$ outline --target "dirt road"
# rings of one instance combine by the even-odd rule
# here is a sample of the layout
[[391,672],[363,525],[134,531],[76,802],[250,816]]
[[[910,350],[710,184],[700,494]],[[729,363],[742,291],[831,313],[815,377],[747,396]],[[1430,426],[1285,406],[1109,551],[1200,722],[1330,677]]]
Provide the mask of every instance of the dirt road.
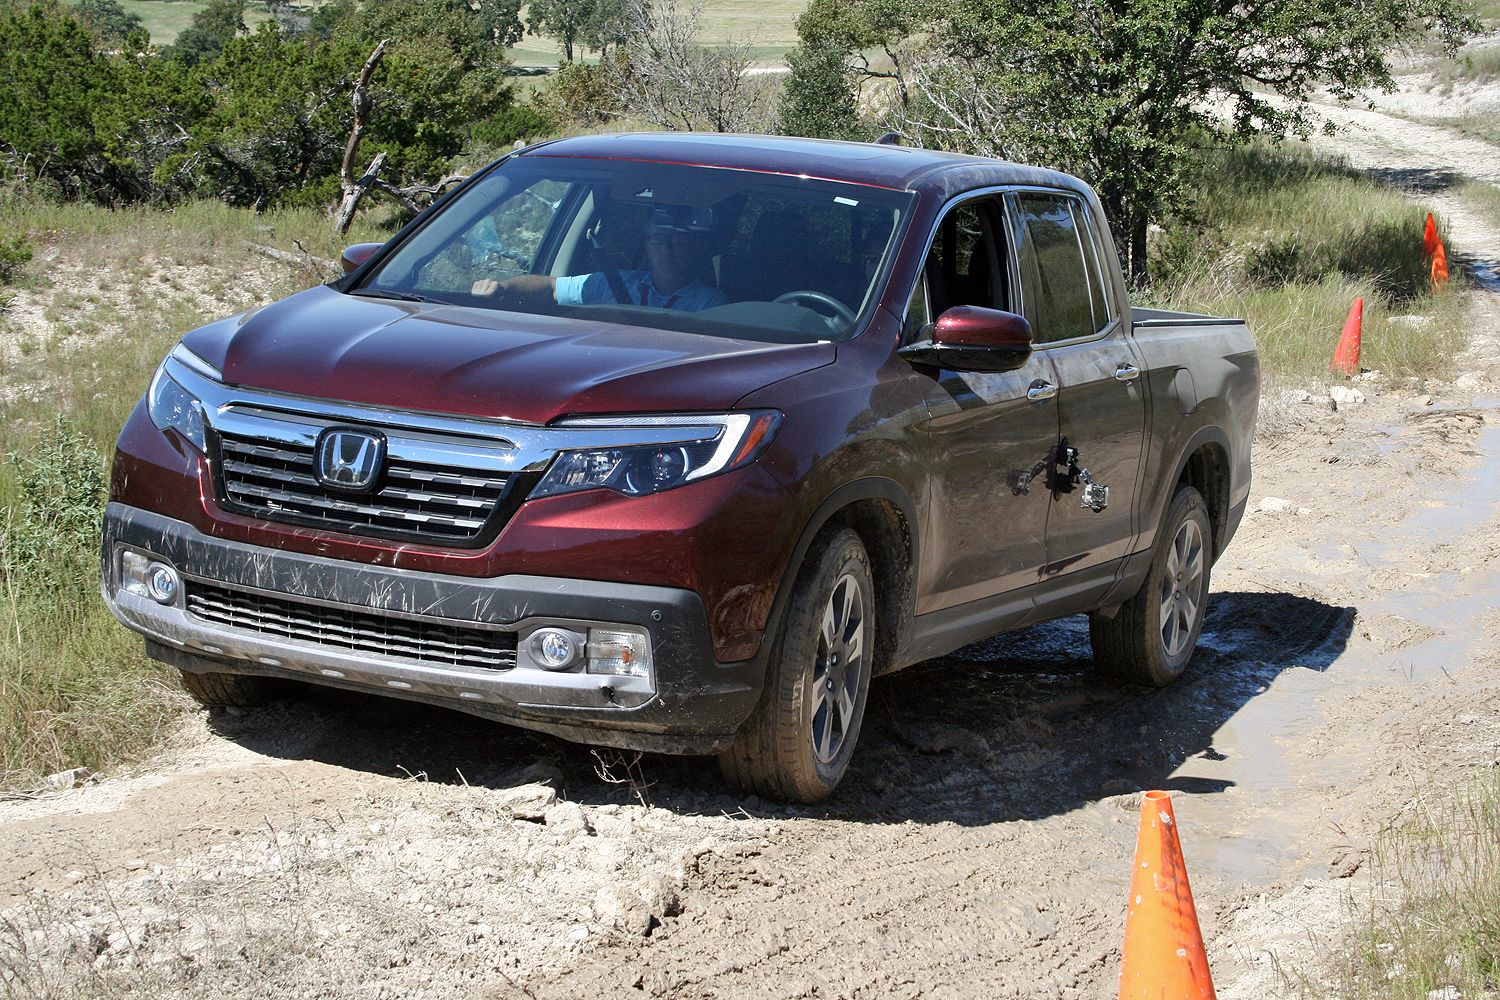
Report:
[[[1482,289],[1469,293],[1476,338],[1451,383],[1416,386],[1364,379],[1359,404],[1269,393],[1291,431],[1258,447],[1250,515],[1214,574],[1214,605],[1189,677],[1167,692],[1124,691],[1092,680],[1084,624],[1074,619],[990,641],[875,683],[855,768],[827,808],[785,808],[724,793],[711,762],[649,757],[639,763],[425,708],[333,694],[213,720],[193,715],[166,756],[141,772],[30,801],[0,802],[0,977],[30,987],[244,998],[657,995],[681,997],[1101,997],[1113,995],[1139,789],[1171,788],[1221,998],[1270,996],[1274,961],[1294,961],[1309,936],[1336,930],[1341,899],[1380,825],[1441,784],[1500,761],[1500,691],[1492,601],[1499,575],[1500,301]],[[1481,268],[1500,260],[1500,239],[1449,194],[1451,241]],[[1362,165],[1412,172],[1430,163],[1431,136],[1411,140],[1391,125]],[[1488,146],[1453,167],[1500,176],[1500,156]]]

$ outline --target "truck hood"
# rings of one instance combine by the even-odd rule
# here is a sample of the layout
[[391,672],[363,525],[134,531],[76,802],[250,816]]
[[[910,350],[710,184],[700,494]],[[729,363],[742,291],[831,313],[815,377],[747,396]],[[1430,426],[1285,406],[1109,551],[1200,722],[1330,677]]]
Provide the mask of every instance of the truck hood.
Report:
[[319,286],[260,309],[198,328],[184,338],[185,346],[220,370],[227,384],[384,407],[543,423],[564,415],[720,410],[730,408],[747,393],[834,361],[835,347],[830,343],[781,345],[546,316],[356,297]]

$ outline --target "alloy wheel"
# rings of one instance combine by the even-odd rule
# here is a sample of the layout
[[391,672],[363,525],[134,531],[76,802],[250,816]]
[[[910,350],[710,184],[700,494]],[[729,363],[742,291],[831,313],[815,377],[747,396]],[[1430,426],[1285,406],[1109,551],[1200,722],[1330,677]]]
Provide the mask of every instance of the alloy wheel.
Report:
[[1170,546],[1161,582],[1160,606],[1161,639],[1167,659],[1175,659],[1187,649],[1192,641],[1203,603],[1202,585],[1206,564],[1203,534],[1197,520],[1187,519],[1180,526]]
[[867,664],[864,642],[865,628],[865,594],[853,575],[845,573],[835,583],[822,615],[812,681],[811,738],[815,756],[822,764],[829,764],[837,757],[855,720],[855,711]]

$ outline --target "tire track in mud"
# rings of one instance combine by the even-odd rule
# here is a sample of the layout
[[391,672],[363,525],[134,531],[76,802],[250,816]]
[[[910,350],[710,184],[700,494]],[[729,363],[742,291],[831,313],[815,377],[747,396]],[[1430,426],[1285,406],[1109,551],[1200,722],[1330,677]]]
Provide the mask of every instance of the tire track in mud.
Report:
[[[1217,726],[1291,664],[1325,667],[1353,626],[1352,611],[1295,595],[1219,594],[1206,633],[1205,652],[1188,682],[1160,693],[1099,686],[1084,673],[1088,639],[1076,619],[997,639],[882,680],[886,714],[873,716],[850,783],[825,811],[787,810],[777,838],[752,854],[722,857],[690,879],[683,916],[669,920],[650,941],[605,948],[554,980],[530,985],[547,998],[637,988],[653,995],[734,997],[775,996],[1092,996],[1114,973],[1138,799],[1120,790],[1172,783],[1172,772],[1193,756],[1212,755]],[[1186,780],[1181,787],[1209,794],[1225,786]],[[1205,929],[1215,929],[1213,910],[1204,909]]]

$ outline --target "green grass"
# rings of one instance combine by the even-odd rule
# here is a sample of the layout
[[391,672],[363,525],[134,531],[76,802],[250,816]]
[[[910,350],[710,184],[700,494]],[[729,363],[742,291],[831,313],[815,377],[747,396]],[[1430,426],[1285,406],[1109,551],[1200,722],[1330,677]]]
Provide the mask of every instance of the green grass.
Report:
[[[807,6],[807,0],[768,0],[758,3],[747,0],[706,0],[699,22],[698,37],[704,44],[712,44],[730,40],[748,44],[756,64],[766,66],[781,66],[785,56],[797,43],[795,21]],[[555,66],[562,58],[561,48],[550,39],[528,35],[520,45],[510,50],[511,57],[518,66]],[[688,5],[682,1],[679,9],[685,11]],[[585,53],[585,58],[592,58],[593,53]]]
[[1306,998],[1335,996],[1347,1000],[1430,1000],[1434,997],[1492,998],[1500,987],[1500,772],[1493,771],[1453,796],[1421,799],[1405,821],[1379,841],[1373,857],[1370,899],[1360,901],[1361,918],[1352,935],[1322,961],[1323,969],[1288,977],[1290,987]]
[[[363,221],[346,237],[336,237],[320,212],[305,210],[260,214],[208,202],[183,205],[171,212],[29,202],[0,208],[3,232],[26,232],[39,254],[21,269],[18,287],[46,305],[51,332],[0,374],[7,391],[0,399],[0,636],[0,787],[28,787],[48,773],[76,766],[101,768],[132,757],[155,744],[185,703],[169,673],[145,659],[139,637],[115,623],[99,599],[96,562],[103,479],[115,436],[161,358],[184,331],[230,312],[317,282],[318,275],[267,262],[248,248],[250,242],[332,258],[343,244],[384,238],[379,226]],[[0,336],[15,336],[15,321],[0,312]],[[59,527],[58,511],[83,511]]]
[[[120,0],[122,7],[128,12],[140,17],[154,44],[159,45],[170,45],[182,30],[188,27],[194,14],[206,6],[204,0]],[[250,6],[246,11],[244,21],[252,31],[258,23],[269,20],[270,16],[263,7]]]
[[[699,25],[699,38],[708,45],[729,39],[750,44],[756,63],[762,65],[781,65],[785,56],[797,43],[795,20],[806,7],[806,0],[767,0],[760,4],[744,0],[709,0],[704,6]],[[120,0],[125,9],[141,18],[154,44],[169,45],[189,24],[194,14],[206,5],[205,0]],[[520,67],[555,66],[562,58],[562,47],[548,38],[529,35],[509,51],[510,58]],[[262,6],[252,6],[246,11],[246,22],[252,29],[270,16]],[[304,9],[316,8],[321,0],[306,0],[293,6]]]
[[[1354,298],[1365,298],[1362,366],[1396,376],[1439,376],[1463,342],[1463,322],[1457,295],[1430,295],[1430,267],[1420,240],[1428,208],[1354,172],[1339,162],[1318,158],[1300,147],[1254,147],[1213,152],[1196,180],[1198,217],[1170,224],[1154,245],[1152,300],[1171,307],[1244,317],[1257,335],[1263,365],[1273,374],[1322,375]],[[1417,317],[1402,323],[1389,322],[1397,314]]]

